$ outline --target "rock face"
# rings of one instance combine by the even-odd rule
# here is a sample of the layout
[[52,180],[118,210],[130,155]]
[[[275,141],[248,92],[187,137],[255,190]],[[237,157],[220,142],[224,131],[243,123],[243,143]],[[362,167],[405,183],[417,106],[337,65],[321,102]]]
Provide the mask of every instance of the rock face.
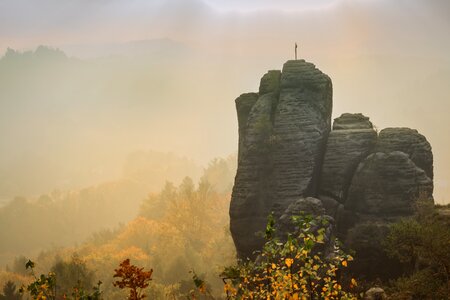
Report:
[[318,215],[325,215],[325,211],[321,202],[318,198],[308,197],[306,198],[301,198],[297,200],[288,206],[279,219],[277,226],[277,231],[282,233],[287,232],[295,232],[294,226],[291,221],[291,216],[297,216],[301,214]]
[[359,164],[373,148],[377,140],[377,135],[369,119],[361,114],[345,114],[334,120],[333,129],[328,139],[322,171],[321,181],[319,191],[320,194],[329,196],[344,204],[344,200],[347,196],[347,191],[350,185],[354,173]]
[[[409,128],[387,128],[377,134],[368,117],[358,114],[344,114],[335,119],[331,131],[332,85],[330,78],[319,70],[314,65],[303,60],[285,62],[282,71],[270,71],[262,77],[258,93],[246,93],[236,99],[239,128],[239,144],[238,167],[230,208],[230,229],[240,258],[253,257],[253,251],[260,249],[264,241],[255,233],[264,231],[268,215],[273,212],[281,231],[288,230],[287,218],[301,211],[316,215],[328,214],[335,228],[335,232],[344,242],[352,228],[383,228],[387,223],[414,213],[414,203],[420,196],[432,199],[433,185],[433,157],[430,145],[424,136]],[[351,241],[357,246],[358,239]]]
[[395,151],[387,154],[379,152],[369,155],[359,166],[354,176],[348,193],[348,197],[345,203],[346,208],[359,213],[373,215],[380,217],[398,217],[410,215],[414,213],[414,201],[419,198],[421,193],[431,194],[433,188],[431,179],[426,175],[425,171],[419,168],[404,152]]
[[273,119],[273,131],[272,158],[273,170],[271,175],[274,186],[273,191],[272,201],[277,201],[283,209],[292,202],[303,196],[314,195],[319,181],[319,175],[327,138],[331,128],[332,94],[332,86],[330,78],[317,69],[314,65],[303,61],[289,61],[284,65],[281,77],[280,92]]
[[408,128],[386,128],[380,132],[377,145],[377,152],[382,152],[387,153],[395,151],[400,151],[406,153],[413,162],[424,171],[429,178],[433,180],[433,155],[431,150],[431,146],[424,136],[417,132],[419,131]]
[[307,197],[298,199],[288,206],[281,216],[276,224],[276,232],[275,232],[280,240],[286,240],[287,236],[287,233],[298,233],[298,225],[292,222],[292,216],[307,215],[320,216],[320,220],[326,225],[317,224],[310,229],[313,233],[317,234],[322,227],[325,227],[323,244],[317,246],[315,250],[323,253],[327,256],[333,253],[335,244],[333,229],[334,223],[334,219],[330,216],[325,214],[325,210],[321,200],[313,197]]
[[246,134],[247,122],[250,111],[256,102],[258,98],[258,93],[247,93],[249,94],[244,94],[237,98],[235,102],[236,102],[236,107],[238,114],[239,139],[239,150],[238,159],[240,162],[241,154],[244,150],[245,146],[244,141]]
[[240,137],[239,146],[239,164],[233,191],[230,209],[231,222],[230,227],[239,257],[248,257],[264,243],[263,239],[254,234],[264,230],[268,214],[273,210],[278,217],[292,202],[303,196],[314,195],[317,185],[327,137],[331,128],[332,90],[330,78],[315,68],[313,64],[300,60],[286,62],[282,71],[270,71],[262,77],[258,94],[244,94],[235,101],[238,112]]

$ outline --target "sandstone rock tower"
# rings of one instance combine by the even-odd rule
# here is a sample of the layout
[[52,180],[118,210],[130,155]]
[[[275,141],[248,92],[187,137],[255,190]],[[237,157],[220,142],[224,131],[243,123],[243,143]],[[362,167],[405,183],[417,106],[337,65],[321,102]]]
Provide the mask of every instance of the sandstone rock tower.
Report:
[[327,214],[334,218],[338,231],[344,238],[347,230],[362,222],[392,220],[413,213],[413,201],[423,192],[431,198],[433,187],[433,158],[430,145],[417,131],[406,128],[388,128],[377,134],[368,118],[360,114],[344,114],[335,120],[331,130],[332,96],[332,80],[312,64],[301,59],[285,62],[282,71],[270,71],[261,78],[259,93],[246,93],[236,99],[239,129],[239,143],[238,166],[230,209],[230,229],[240,258],[252,257],[252,253],[263,245],[263,239],[256,233],[264,231],[268,214],[272,212],[278,219],[291,204],[302,198],[314,197],[320,200]]

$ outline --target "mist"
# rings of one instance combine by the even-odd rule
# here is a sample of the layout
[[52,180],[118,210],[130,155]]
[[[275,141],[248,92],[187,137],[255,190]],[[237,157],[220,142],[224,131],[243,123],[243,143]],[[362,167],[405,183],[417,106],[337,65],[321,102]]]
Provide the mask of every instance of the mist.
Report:
[[[170,1],[135,2],[131,6],[121,1],[72,2],[44,1],[38,5],[19,1],[1,3],[7,10],[2,9],[0,46],[5,52],[0,69],[2,132],[1,162],[0,168],[4,184],[1,193],[3,199],[19,195],[36,195],[54,188],[80,187],[119,177],[122,164],[128,154],[134,151],[150,149],[176,153],[194,160],[201,165],[214,157],[229,155],[237,150],[237,129],[233,100],[241,93],[256,90],[259,82],[254,78],[268,69],[280,69],[285,60],[292,57],[294,40],[300,44],[300,56],[313,62],[333,78],[335,105],[333,114],[335,118],[343,112],[361,112],[369,116],[377,127],[413,127],[429,138],[435,154],[436,201],[444,204],[450,160],[446,150],[450,142],[437,128],[447,128],[449,61],[449,6],[442,1],[397,1],[324,1],[314,4],[308,1],[301,4],[288,1],[275,5],[263,2],[240,5],[233,2]],[[42,43],[59,50],[52,51],[42,47],[36,49]],[[34,6],[33,15],[29,15],[25,4]],[[16,48],[18,52],[6,51],[6,47]],[[68,21],[59,23],[62,16]],[[42,178],[44,170],[48,179]]]
[[[137,226],[154,226],[139,219],[154,208],[172,187],[180,195],[187,184],[195,193],[202,194],[202,180],[208,178],[214,188],[214,197],[224,210],[217,218],[216,230],[228,225],[227,202],[233,181],[238,145],[238,127],[234,101],[241,93],[258,91],[259,76],[268,70],[281,69],[284,62],[294,57],[294,43],[299,44],[299,57],[313,63],[333,80],[333,119],[345,112],[364,113],[379,130],[388,127],[408,127],[416,129],[427,138],[433,148],[434,162],[434,198],[436,203],[450,204],[450,139],[448,135],[450,104],[450,7],[449,1],[381,0],[226,1],[222,0],[132,0],[58,1],[0,0],[0,217],[0,234],[6,242],[0,252],[0,264],[9,264],[17,254],[36,255],[44,251],[42,262],[55,255],[57,247],[69,247],[89,241],[76,249],[89,256],[92,245],[118,249],[125,238]],[[66,227],[41,239],[22,240],[16,236],[32,236],[37,232],[30,230],[43,212],[69,217],[72,210],[78,213]],[[14,223],[20,208],[30,212],[29,222],[22,225]],[[64,218],[57,219],[36,229],[60,225]],[[223,244],[232,248],[231,238],[226,236]],[[71,232],[70,224],[83,224]],[[167,282],[171,282],[172,271],[167,270]]]

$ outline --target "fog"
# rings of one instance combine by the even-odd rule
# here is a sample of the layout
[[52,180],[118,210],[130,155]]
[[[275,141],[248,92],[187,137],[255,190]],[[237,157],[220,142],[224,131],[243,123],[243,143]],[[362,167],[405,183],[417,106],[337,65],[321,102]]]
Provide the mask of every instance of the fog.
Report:
[[2,202],[16,196],[35,196],[53,189],[79,188],[121,177],[121,169],[127,156],[134,151],[151,149],[164,152],[172,152],[193,160],[199,165],[204,165],[215,156],[224,157],[237,150],[237,127],[233,101],[240,93],[257,90],[260,76],[268,69],[279,69],[293,54],[293,43],[298,41],[300,55],[315,64],[334,79],[334,118],[345,112],[364,112],[379,129],[390,126],[402,126],[416,128],[430,140],[435,155],[436,197],[437,202],[447,202],[450,159],[447,154],[449,139],[445,133],[450,124],[447,120],[450,71],[448,52],[450,48],[450,9],[446,1],[296,1],[262,2],[248,1],[243,4],[231,1],[75,1],[67,2],[46,0],[41,2],[19,1],[1,1],[0,6],[0,48],[5,52],[0,64],[1,133],[0,168]]
[[[63,53],[40,47],[34,52],[19,54],[9,51],[0,62],[2,110],[1,115],[2,148],[1,153],[3,190],[11,189],[7,196],[38,194],[54,188],[67,188],[78,187],[120,177],[127,157],[130,153],[140,150],[154,149],[165,152],[173,152],[196,159],[206,157],[199,162],[205,164],[211,157],[211,146],[201,150],[198,145],[207,144],[208,135],[214,135],[208,124],[221,120],[207,114],[206,110],[215,107],[202,108],[203,98],[202,90],[211,92],[213,83],[201,86],[202,77],[191,77],[187,72],[188,65],[173,68],[173,62],[153,61],[145,57],[133,58],[114,58],[85,61],[65,57]],[[235,147],[231,146],[223,150],[216,148],[215,154],[224,156],[232,153]]]
[[[299,43],[299,56],[313,63],[333,80],[333,118],[345,112],[363,112],[379,130],[388,127],[412,127],[426,136],[433,148],[435,177],[435,202],[449,204],[450,164],[448,129],[450,125],[450,5],[448,1],[397,0],[243,1],[208,0],[56,1],[0,0],[0,206],[12,201],[38,203],[44,194],[57,202],[72,203],[82,199],[113,199],[109,217],[105,214],[93,228],[84,228],[53,246],[65,246],[83,240],[94,231],[128,222],[137,215],[142,201],[151,193],[160,193],[168,180],[179,186],[187,175],[197,185],[213,157],[227,158],[237,152],[238,132],[234,101],[241,93],[257,91],[260,78],[267,70],[282,68],[283,63],[294,56],[294,42]],[[35,242],[36,247],[20,246],[26,253],[37,253],[49,244]],[[216,175],[216,185],[223,177],[227,187],[222,189],[222,195],[228,193],[232,175]],[[0,256],[1,263],[11,260],[14,250],[7,248]],[[50,235],[46,240],[59,240]],[[121,211],[127,216],[119,217]]]

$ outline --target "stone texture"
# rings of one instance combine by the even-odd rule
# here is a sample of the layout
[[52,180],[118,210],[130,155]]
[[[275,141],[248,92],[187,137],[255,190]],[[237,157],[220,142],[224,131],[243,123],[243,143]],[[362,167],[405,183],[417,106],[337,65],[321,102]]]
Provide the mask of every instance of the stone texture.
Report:
[[353,113],[355,114],[348,113],[344,113],[339,117],[334,120],[333,126],[333,130],[350,130],[355,129],[359,130],[364,129],[372,130],[373,126],[368,117],[367,117],[360,113]]
[[408,128],[387,128],[380,131],[376,152],[388,153],[394,151],[400,151],[408,154],[411,160],[419,167],[424,170],[427,175],[431,179],[433,179],[433,155],[431,150],[431,146],[424,136],[422,135],[416,130]]
[[300,216],[304,215],[317,216],[321,220],[326,222],[322,224],[319,223],[311,227],[311,232],[317,234],[318,230],[325,227],[324,239],[323,244],[316,245],[315,251],[321,252],[326,256],[333,252],[335,243],[333,230],[334,228],[334,219],[330,216],[325,214],[325,210],[321,200],[313,197],[309,197],[305,198],[300,198],[289,205],[276,223],[276,233],[281,240],[285,240],[287,237],[287,233],[298,233],[299,229],[292,220],[292,216]]
[[335,199],[334,198],[322,195],[321,194],[318,198],[320,199],[325,210],[325,214],[326,214],[334,218],[336,218],[338,211],[340,206],[344,206],[341,204]]
[[279,71],[270,71],[261,78],[261,94],[245,94],[236,100],[238,112],[240,135],[240,146],[238,158],[239,162],[230,208],[230,229],[240,256],[252,256],[253,251],[260,248],[264,241],[254,234],[264,229],[271,206],[268,185],[270,185],[270,138],[272,134],[272,121],[273,107],[277,100],[279,85]]
[[325,215],[325,211],[322,204],[321,200],[311,197],[301,198],[295,201],[288,206],[283,213],[276,224],[277,229],[277,233],[282,237],[288,233],[295,233],[296,231],[295,225],[292,221],[292,217],[295,216],[306,215],[321,216]]
[[353,245],[361,262],[361,270],[373,267],[373,276],[383,276],[396,271],[381,267],[387,258],[379,256],[367,257],[364,253],[378,253],[380,249],[375,242],[375,238],[382,238],[389,223],[414,213],[414,201],[421,196],[432,199],[433,185],[433,157],[430,145],[425,138],[415,130],[404,128],[390,128],[382,130],[378,135],[368,117],[361,114],[343,114],[335,120],[331,131],[332,85],[330,78],[319,70],[314,65],[303,60],[285,62],[282,71],[269,71],[261,79],[258,93],[246,93],[236,99],[239,129],[239,144],[238,167],[230,207],[230,229],[240,258],[254,257],[253,252],[260,249],[265,241],[255,233],[264,232],[268,215],[273,212],[281,236],[292,229],[290,221],[292,215],[305,213],[320,216],[327,214],[334,232],[328,236],[336,235],[349,246]]
[[332,95],[332,86],[330,78],[317,69],[313,64],[301,60],[297,61],[289,61],[284,65],[281,77],[281,85],[280,94],[274,117],[273,133],[274,137],[273,154],[273,172],[272,179],[274,184],[273,197],[282,207],[286,207],[293,201],[303,196],[312,196],[316,194],[322,160],[327,138],[331,125]]
[[266,224],[270,206],[269,192],[267,187],[270,183],[269,171],[268,142],[271,132],[271,123],[270,119],[272,107],[272,102],[275,97],[271,94],[266,94],[258,98],[258,99],[250,111],[247,122],[245,138],[243,142],[243,150],[240,154],[239,166],[235,181],[230,209],[230,216],[232,220],[230,224],[230,228],[236,238],[234,239],[237,249],[242,249],[246,256],[251,256],[254,250],[260,248],[263,242],[261,238],[256,237],[255,233],[262,230]]
[[261,80],[258,98],[255,102],[255,94],[244,94],[237,101],[240,136],[239,163],[230,207],[230,227],[238,254],[242,258],[252,256],[253,251],[259,248],[265,241],[254,234],[264,230],[268,214],[273,211],[278,218],[292,202],[301,197],[316,194],[320,170],[327,137],[331,126],[332,87],[330,78],[317,69],[313,64],[299,60],[286,62],[282,71],[269,71]]
[[384,300],[388,299],[388,298],[385,292],[382,288],[376,287],[372,287],[374,288],[371,288],[365,293],[364,300]]
[[359,165],[353,178],[349,191],[348,197],[345,204],[345,208],[360,213],[372,215],[376,215],[380,217],[395,217],[411,215],[414,211],[413,203],[423,193],[429,197],[431,197],[433,189],[433,185],[432,181],[423,170],[416,166],[406,153],[398,151],[387,153],[377,152],[370,155]]
[[344,240],[347,231],[354,226],[354,225],[358,220],[358,215],[351,211],[345,209],[344,205],[338,202],[338,201],[331,197],[320,195],[319,198],[321,201],[325,210],[325,214],[329,215],[334,219],[335,227],[335,234],[340,240]]
[[316,198],[310,197],[305,198],[301,198],[290,204],[279,219],[278,225],[282,232],[294,232],[294,230],[288,230],[291,225],[291,216],[298,216],[303,214],[316,216],[320,216],[325,214],[325,210],[322,204],[322,201]]
[[245,152],[244,139],[245,141],[247,122],[248,118],[251,109],[258,99],[258,93],[246,93],[238,97],[235,101],[238,119],[239,137],[238,162],[240,160],[243,152]]
[[281,75],[281,71],[279,70],[271,70],[266,73],[262,78],[260,82],[259,93],[261,95],[263,95],[267,93],[277,92],[279,89]]
[[330,196],[344,204],[346,198],[348,189],[354,173],[361,160],[365,158],[375,145],[377,140],[377,135],[369,119],[361,114],[344,114],[334,120],[333,129],[328,138],[325,156],[323,164],[319,192],[321,194]]

